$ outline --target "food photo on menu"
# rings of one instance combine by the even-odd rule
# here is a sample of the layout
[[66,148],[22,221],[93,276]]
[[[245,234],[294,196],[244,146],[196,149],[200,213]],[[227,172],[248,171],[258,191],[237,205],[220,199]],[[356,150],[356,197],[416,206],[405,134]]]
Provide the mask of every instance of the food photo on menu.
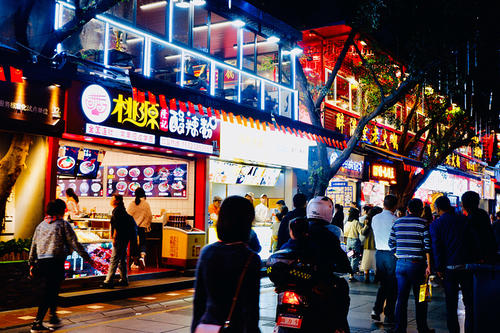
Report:
[[80,197],[103,197],[103,169],[104,168],[100,167],[96,175],[95,179],[66,178],[58,178],[57,183],[57,190],[56,190],[60,197],[64,197],[66,189],[71,188],[74,190],[76,195]]
[[108,175],[107,192],[108,196],[115,192],[127,197],[133,196],[137,188],[142,187],[148,197],[172,197],[185,198],[187,193],[186,189],[187,185],[187,164],[173,164],[171,165],[128,166],[111,166],[107,167]]

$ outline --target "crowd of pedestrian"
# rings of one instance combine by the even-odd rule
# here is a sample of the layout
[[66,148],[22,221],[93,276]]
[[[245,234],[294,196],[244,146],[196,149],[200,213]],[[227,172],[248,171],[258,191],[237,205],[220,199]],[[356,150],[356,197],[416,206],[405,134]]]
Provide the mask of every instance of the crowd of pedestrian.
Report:
[[[288,211],[284,201],[278,202],[279,208],[274,215],[277,223],[273,225],[275,237],[271,250],[290,249],[315,262],[317,284],[314,290],[324,304],[315,311],[317,328],[321,331],[349,332],[347,317],[350,302],[348,284],[338,275],[348,273],[350,282],[358,281],[355,276],[358,271],[364,272],[365,282],[370,283],[370,272],[375,271],[375,280],[379,285],[371,316],[374,321],[380,322],[384,314],[384,324],[393,327],[393,333],[404,333],[407,327],[409,294],[413,292],[418,333],[434,333],[427,323],[427,300],[422,300],[421,285],[428,285],[430,275],[435,274],[442,282],[445,291],[448,330],[453,333],[460,332],[457,310],[460,290],[465,308],[465,333],[473,332],[473,277],[466,264],[494,262],[500,249],[500,211],[492,224],[487,212],[479,208],[480,198],[476,192],[468,191],[461,196],[462,212],[451,206],[450,200],[445,196],[437,197],[432,208],[424,205],[420,199],[411,199],[404,208],[398,207],[398,198],[390,193],[384,198],[383,207],[364,206],[361,211],[353,205],[348,209],[347,220],[343,222],[343,207],[335,204],[327,197],[316,197],[308,201],[305,195],[298,193],[293,198],[294,210]],[[212,326],[230,325],[234,332],[259,332],[260,245],[252,226],[257,219],[267,219],[267,195],[262,195],[258,206],[254,208],[253,194],[247,193],[246,197],[232,196],[224,199],[215,196],[212,210],[216,216],[216,229],[219,241],[203,248],[197,265],[192,332],[200,332]],[[77,239],[71,224],[63,218],[68,207],[64,201],[58,199],[47,204],[47,217],[35,228],[30,254],[30,275],[39,278],[42,291],[37,315],[31,332],[44,331],[43,319],[49,310],[50,316],[49,325],[55,327],[61,324],[57,316],[57,296],[64,277],[64,259],[74,249],[93,267],[94,262]],[[126,210],[122,195],[113,194],[110,203],[113,208],[111,220],[111,237],[114,241],[110,268],[102,287],[112,287],[114,275],[119,267],[120,277],[118,285],[127,286],[127,246],[136,254],[140,262],[144,260],[144,236],[151,222],[150,208],[146,201],[144,191],[137,189],[135,199]],[[336,327],[329,323],[329,314],[334,314]],[[73,209],[79,200],[69,196]]]

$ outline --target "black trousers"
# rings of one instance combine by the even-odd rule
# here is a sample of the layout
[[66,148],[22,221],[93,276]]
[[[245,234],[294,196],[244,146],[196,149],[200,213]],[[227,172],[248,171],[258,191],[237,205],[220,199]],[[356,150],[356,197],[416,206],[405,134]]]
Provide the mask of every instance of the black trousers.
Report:
[[64,279],[64,266],[65,258],[50,258],[48,259],[38,259],[39,275],[39,279],[41,290],[38,310],[36,318],[36,321],[42,322],[49,308],[51,315],[56,315],[58,295],[59,293],[61,284]]
[[473,277],[471,272],[464,270],[446,270],[444,274],[443,284],[444,286],[446,300],[447,318],[447,326],[450,333],[459,333],[460,329],[457,312],[458,304],[459,289],[461,288],[465,310],[465,333],[473,333]]

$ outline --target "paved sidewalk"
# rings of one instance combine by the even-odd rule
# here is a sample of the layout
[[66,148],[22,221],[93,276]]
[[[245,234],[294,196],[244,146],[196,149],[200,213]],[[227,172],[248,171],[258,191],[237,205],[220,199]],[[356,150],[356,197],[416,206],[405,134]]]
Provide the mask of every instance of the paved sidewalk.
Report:
[[[59,308],[64,325],[58,332],[88,332],[107,333],[160,332],[189,333],[192,314],[192,288],[173,292],[162,293],[127,299],[74,307]],[[383,325],[375,323],[370,319],[370,314],[374,301],[378,285],[355,282],[350,284],[351,303],[349,315],[349,322],[352,333],[364,333],[368,332],[379,333],[385,332]],[[263,333],[269,333],[273,332],[276,301],[273,285],[267,278],[263,278],[261,288],[261,315],[260,326]],[[429,306],[428,320],[430,328],[435,328],[437,333],[447,333],[446,326],[444,298],[440,288],[434,288],[433,293],[433,299]],[[416,333],[414,307],[413,302],[409,302],[409,320],[408,333]],[[14,328],[6,329],[6,332],[29,332],[29,324],[32,319],[28,319]],[[14,317],[22,313],[17,310],[6,313],[0,313],[0,323],[6,318],[14,319]],[[35,307],[30,309],[24,309],[23,316],[33,316],[36,311]],[[460,318],[463,324],[463,307],[461,307]],[[0,325],[0,330],[5,327],[7,325]]]

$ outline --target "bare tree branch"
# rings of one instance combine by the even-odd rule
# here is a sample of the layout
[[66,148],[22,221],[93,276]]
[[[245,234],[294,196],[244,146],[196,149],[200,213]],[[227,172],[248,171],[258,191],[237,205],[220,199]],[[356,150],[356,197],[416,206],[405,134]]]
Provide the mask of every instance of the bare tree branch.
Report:
[[385,95],[384,90],[373,68],[366,60],[360,51],[356,43],[353,43],[355,49],[362,62],[363,66],[364,66],[369,69],[370,72],[372,77],[379,89],[381,101],[383,102]]

